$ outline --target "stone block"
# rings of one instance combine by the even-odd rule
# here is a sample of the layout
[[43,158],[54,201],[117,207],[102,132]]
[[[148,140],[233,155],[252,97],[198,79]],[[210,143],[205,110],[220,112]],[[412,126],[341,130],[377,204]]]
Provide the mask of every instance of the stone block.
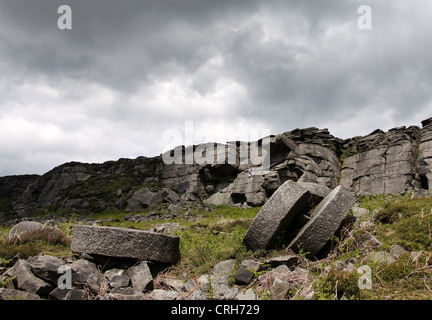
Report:
[[292,241],[288,246],[297,252],[300,248],[305,252],[307,257],[312,257],[318,254],[319,252],[331,238],[334,233],[336,232],[354,204],[356,199],[351,193],[341,186],[338,186],[315,208],[311,215],[311,218]]
[[174,263],[178,261],[180,253],[179,248],[180,237],[172,236],[138,230],[113,227],[106,227],[83,225],[76,225],[74,231],[71,247],[72,251],[80,253],[95,254],[112,257],[129,258],[135,258],[141,260],[147,260],[165,263]]

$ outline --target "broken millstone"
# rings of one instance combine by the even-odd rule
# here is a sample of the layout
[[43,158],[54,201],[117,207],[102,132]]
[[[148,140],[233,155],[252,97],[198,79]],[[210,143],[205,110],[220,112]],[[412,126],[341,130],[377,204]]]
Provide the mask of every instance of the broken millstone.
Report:
[[331,238],[333,234],[337,231],[343,221],[348,215],[356,200],[354,196],[347,190],[341,186],[338,186],[315,208],[308,223],[304,226],[290,244],[288,247],[296,251],[303,250],[307,257],[309,258],[317,255],[320,251]]

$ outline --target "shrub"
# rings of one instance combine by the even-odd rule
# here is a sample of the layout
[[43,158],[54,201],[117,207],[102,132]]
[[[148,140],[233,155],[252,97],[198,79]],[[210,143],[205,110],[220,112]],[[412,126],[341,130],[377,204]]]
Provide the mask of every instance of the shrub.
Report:
[[19,236],[15,236],[7,241],[11,244],[23,243],[22,244],[31,242],[40,241],[50,244],[56,245],[57,244],[69,246],[71,242],[66,233],[59,229],[51,227],[29,231],[24,233]]

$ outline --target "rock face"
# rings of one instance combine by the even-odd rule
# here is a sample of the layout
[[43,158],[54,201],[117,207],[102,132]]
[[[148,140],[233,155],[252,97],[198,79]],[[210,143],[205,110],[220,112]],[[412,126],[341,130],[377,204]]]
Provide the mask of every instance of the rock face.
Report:
[[417,164],[420,183],[420,186],[424,189],[429,190],[432,185],[432,118],[427,119],[422,122],[423,127],[421,131],[421,139],[419,147],[418,160]]
[[[68,209],[79,214],[95,213],[110,210],[141,211],[183,201],[203,201],[207,204],[218,205],[246,204],[250,206],[263,205],[281,185],[288,181],[315,183],[332,189],[340,185],[351,191],[366,194],[400,193],[430,188],[432,176],[432,118],[422,121],[422,129],[416,126],[395,128],[385,132],[377,130],[368,135],[344,140],[336,138],[325,129],[311,128],[297,129],[270,137],[269,147],[270,155],[270,166],[268,172],[259,173],[260,167],[249,162],[242,162],[242,152],[250,147],[250,143],[238,141],[224,145],[211,143],[194,146],[180,146],[166,153],[172,154],[179,149],[184,155],[187,150],[197,151],[214,144],[216,150],[213,161],[205,162],[183,155],[182,163],[165,163],[163,155],[152,157],[139,157],[135,159],[121,159],[100,164],[89,164],[74,162],[63,164],[40,176],[12,176],[0,178],[0,223],[15,217],[24,217],[42,210],[53,210]],[[252,176],[247,173],[250,165]],[[219,161],[219,157],[225,157],[225,161]],[[261,138],[257,144],[263,143]]]
[[74,231],[71,247],[72,251],[80,253],[95,254],[112,257],[131,258],[161,262],[166,263],[174,263],[178,261],[179,257],[179,237],[177,237],[150,232],[130,229],[111,227],[103,227],[83,225],[76,225]]
[[341,174],[340,184],[346,188],[353,191],[371,194],[397,194],[414,189],[416,181],[415,160],[417,153],[417,147],[420,136],[420,131],[418,127],[400,128],[392,129],[385,133],[380,130],[375,131],[369,135],[352,139],[345,144],[345,148],[346,157],[343,162]]

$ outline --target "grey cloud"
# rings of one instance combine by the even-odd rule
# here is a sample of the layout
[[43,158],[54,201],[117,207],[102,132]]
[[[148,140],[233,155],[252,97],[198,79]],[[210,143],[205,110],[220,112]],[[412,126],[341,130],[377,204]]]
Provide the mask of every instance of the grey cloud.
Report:
[[[158,137],[164,129],[181,126],[187,120],[203,122],[209,119],[233,126],[245,119],[246,124],[261,123],[277,133],[300,127],[332,125],[329,129],[345,137],[369,133],[376,122],[366,121],[365,110],[374,110],[377,117],[387,118],[383,126],[419,124],[420,118],[428,114],[432,100],[432,63],[429,57],[432,48],[430,16],[431,5],[422,0],[412,4],[399,0],[391,2],[381,0],[370,3],[373,10],[373,30],[358,30],[357,25],[359,0],[297,1],[278,0],[260,1],[256,0],[218,1],[189,0],[63,1],[73,9],[73,30],[63,31],[57,29],[57,0],[0,0],[0,119],[20,119],[32,127],[56,126],[60,135],[56,144],[49,140],[30,146],[23,137],[16,138],[17,150],[27,147],[35,154],[42,154],[51,159],[46,169],[55,161],[87,158],[85,153],[99,154],[97,159],[139,155],[151,156],[160,153]],[[31,159],[41,168],[43,161],[30,157],[17,160],[20,152],[10,150],[0,165],[0,174],[31,167]],[[356,132],[338,129],[337,123],[351,123],[356,117],[362,122]],[[73,144],[68,151],[59,146],[62,141]],[[54,93],[42,92],[45,87],[52,89]],[[80,138],[69,139],[73,133]]]

